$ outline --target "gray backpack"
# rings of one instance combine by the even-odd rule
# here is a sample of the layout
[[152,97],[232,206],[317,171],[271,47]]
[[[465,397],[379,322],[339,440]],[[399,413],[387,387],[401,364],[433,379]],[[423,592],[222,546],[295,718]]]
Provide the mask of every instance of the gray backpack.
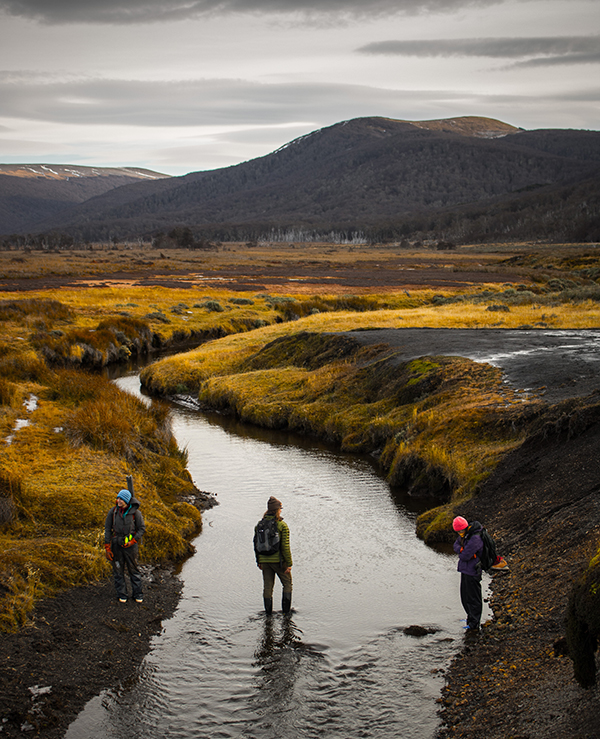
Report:
[[267,555],[272,555],[278,552],[280,548],[280,536],[276,518],[262,518],[255,527],[254,542],[255,553]]

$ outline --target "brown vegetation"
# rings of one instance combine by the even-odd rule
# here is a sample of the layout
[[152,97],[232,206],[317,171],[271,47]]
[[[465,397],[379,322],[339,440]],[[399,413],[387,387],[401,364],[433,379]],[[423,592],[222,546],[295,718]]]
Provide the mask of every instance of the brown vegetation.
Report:
[[[494,623],[453,663],[444,695],[444,728],[448,736],[491,736],[586,736],[597,688],[582,693],[574,680],[571,663],[553,645],[563,634],[572,581],[582,574],[571,604],[578,623],[595,629],[589,610],[596,602],[598,517],[594,498],[572,470],[583,470],[597,479],[597,422],[592,401],[574,400],[551,409],[539,399],[527,404],[498,384],[498,371],[463,359],[436,356],[397,362],[390,347],[364,347],[338,334],[351,329],[406,326],[503,327],[599,327],[598,254],[582,246],[461,247],[442,254],[435,248],[409,252],[395,247],[265,246],[234,244],[203,255],[171,249],[154,264],[138,264],[144,249],[96,248],[91,252],[0,252],[0,276],[11,289],[0,304],[0,428],[4,441],[0,461],[0,590],[3,628],[11,630],[39,614],[35,632],[22,629],[0,639],[1,653],[18,657],[28,675],[50,675],[44,644],[86,643],[76,619],[62,629],[43,596],[61,591],[74,609],[79,596],[73,586],[105,579],[109,571],[101,555],[102,519],[129,472],[150,527],[143,555],[147,565],[187,554],[189,537],[202,525],[199,510],[180,500],[182,491],[202,505],[208,501],[193,485],[169,429],[167,409],[157,400],[150,407],[125,395],[85,367],[85,355],[98,367],[156,347],[226,337],[154,366],[144,377],[160,393],[200,391],[205,401],[232,408],[249,421],[327,434],[349,450],[376,452],[397,480],[437,489],[452,500],[421,519],[432,538],[444,535],[453,512],[480,517],[495,532],[512,572],[494,586]],[[52,713],[56,737],[64,718],[110,679],[87,667],[77,688],[60,691]],[[17,731],[32,704],[25,681],[17,684],[9,665],[0,677],[10,702],[10,723]],[[556,705],[563,719],[553,735],[551,720],[539,720]],[[108,650],[111,614],[108,625],[94,624]],[[59,658],[84,662],[82,651],[68,649]],[[129,640],[132,660],[143,654],[142,641]],[[141,618],[139,632],[148,637],[153,625]],[[582,642],[575,630],[569,641],[575,651]],[[583,639],[583,664],[590,647]]]

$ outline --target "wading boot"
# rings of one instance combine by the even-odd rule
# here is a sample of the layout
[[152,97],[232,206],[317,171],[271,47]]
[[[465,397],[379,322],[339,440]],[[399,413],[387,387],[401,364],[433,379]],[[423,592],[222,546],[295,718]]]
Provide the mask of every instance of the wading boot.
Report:
[[283,613],[289,613],[291,608],[291,602],[292,594],[290,593],[283,593],[282,600],[282,609]]
[[272,598],[264,598],[264,604],[265,612],[268,616],[272,614],[273,602]]

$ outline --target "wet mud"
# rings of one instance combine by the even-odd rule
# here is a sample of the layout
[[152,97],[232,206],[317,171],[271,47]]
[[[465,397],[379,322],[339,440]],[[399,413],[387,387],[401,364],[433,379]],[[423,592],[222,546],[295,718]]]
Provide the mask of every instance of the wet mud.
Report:
[[0,737],[43,737],[47,739],[60,739],[86,702],[105,689],[113,688],[131,679],[149,649],[151,638],[162,630],[162,620],[172,616],[180,597],[181,583],[172,569],[146,569],[144,573],[144,602],[139,604],[132,600],[122,604],[117,600],[112,579],[86,587],[73,589],[39,603],[29,623],[16,634],[5,634],[0,637],[0,693],[2,700],[0,719]]

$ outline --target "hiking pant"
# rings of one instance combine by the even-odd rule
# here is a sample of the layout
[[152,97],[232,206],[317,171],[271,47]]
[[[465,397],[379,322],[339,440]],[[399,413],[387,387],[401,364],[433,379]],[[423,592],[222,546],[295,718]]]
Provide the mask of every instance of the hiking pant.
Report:
[[474,576],[461,573],[460,592],[461,603],[467,615],[467,627],[475,629],[479,628],[482,612],[482,603],[481,576]]
[[292,593],[292,579],[291,572],[284,573],[285,566],[279,563],[261,563],[263,578],[263,597],[266,599],[272,599],[275,580],[276,574],[281,581],[284,593]]
[[138,544],[125,548],[113,543],[112,547],[114,558],[112,563],[115,588],[118,598],[127,598],[127,587],[125,577],[125,569],[129,574],[131,585],[133,598],[138,598],[142,597],[142,581],[137,558],[138,550]]

